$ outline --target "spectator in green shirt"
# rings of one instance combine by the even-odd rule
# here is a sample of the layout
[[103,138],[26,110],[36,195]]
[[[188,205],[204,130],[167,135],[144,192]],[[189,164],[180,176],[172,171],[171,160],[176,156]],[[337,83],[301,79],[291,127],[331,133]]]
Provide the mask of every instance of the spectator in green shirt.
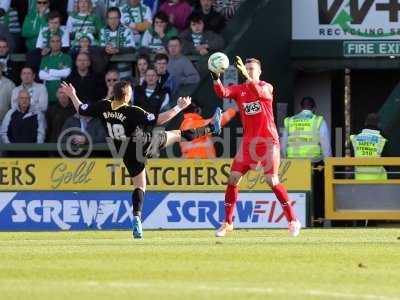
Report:
[[[113,7],[108,10],[107,15],[107,26],[101,29],[100,36],[100,47],[102,47],[107,56],[111,56],[117,54],[129,53],[133,53],[136,47],[133,36],[131,30],[127,28],[121,24],[121,14],[118,8]],[[121,80],[132,80],[132,67],[130,63],[124,62],[118,62],[115,67],[117,68],[120,74]]]
[[62,80],[70,75],[71,71],[72,64],[72,60],[70,56],[66,54],[61,51],[61,37],[57,35],[53,35],[50,39],[50,46],[51,50],[50,54],[44,57],[41,62],[40,67],[39,78],[44,81],[48,92],[49,103],[53,103],[57,100],[56,96],[56,92]]
[[36,5],[36,10],[30,10],[23,23],[22,35],[25,39],[25,43],[28,51],[32,51],[36,46],[36,42],[38,38],[39,33],[43,27],[47,27],[47,20],[48,22],[47,16],[49,12],[49,0],[37,0]]
[[92,2],[89,0],[79,0],[77,3],[77,11],[71,13],[68,19],[66,27],[70,35],[71,40],[73,40],[76,34],[81,33],[86,33],[91,34],[96,37],[98,37],[101,29],[103,25],[102,22],[93,12]]
[[172,26],[169,22],[168,16],[163,12],[158,12],[154,17],[152,26],[145,32],[141,41],[142,52],[145,51],[155,53],[162,53],[167,54],[167,45],[170,38],[178,36],[178,32],[175,27]]
[[70,42],[68,33],[65,26],[61,26],[61,14],[56,11],[52,11],[48,16],[48,26],[41,29],[36,44],[36,48],[41,49],[41,55],[43,56],[47,55],[50,51],[50,38],[55,35],[61,36],[62,42],[62,47],[67,48],[70,46]]

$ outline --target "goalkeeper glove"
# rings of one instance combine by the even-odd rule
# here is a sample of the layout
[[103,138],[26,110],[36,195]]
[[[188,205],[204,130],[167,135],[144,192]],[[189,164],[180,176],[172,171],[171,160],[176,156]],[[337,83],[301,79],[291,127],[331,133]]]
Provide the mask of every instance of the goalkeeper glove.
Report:
[[238,56],[236,56],[235,59],[235,66],[238,70],[241,76],[243,76],[245,79],[250,80],[250,77],[244,64],[243,63],[242,59]]

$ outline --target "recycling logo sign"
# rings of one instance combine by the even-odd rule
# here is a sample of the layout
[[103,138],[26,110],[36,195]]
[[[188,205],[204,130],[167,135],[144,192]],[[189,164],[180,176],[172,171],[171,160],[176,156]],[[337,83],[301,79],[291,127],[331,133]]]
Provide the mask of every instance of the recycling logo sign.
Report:
[[400,0],[292,0],[292,39],[307,40],[392,40],[400,38]]

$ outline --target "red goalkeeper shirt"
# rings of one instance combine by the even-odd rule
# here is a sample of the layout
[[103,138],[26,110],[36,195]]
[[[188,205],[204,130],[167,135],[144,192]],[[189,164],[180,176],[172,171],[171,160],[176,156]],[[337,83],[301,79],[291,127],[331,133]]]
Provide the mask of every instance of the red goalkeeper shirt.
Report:
[[214,89],[217,95],[222,98],[229,98],[235,100],[239,108],[241,121],[243,126],[243,144],[251,144],[253,139],[258,138],[264,140],[261,144],[265,144],[265,140],[273,142],[275,144],[279,143],[279,138],[274,121],[272,102],[273,102],[273,95],[272,97],[273,88],[271,84],[260,80],[257,84],[253,83],[247,83],[225,87],[220,82],[214,85]]

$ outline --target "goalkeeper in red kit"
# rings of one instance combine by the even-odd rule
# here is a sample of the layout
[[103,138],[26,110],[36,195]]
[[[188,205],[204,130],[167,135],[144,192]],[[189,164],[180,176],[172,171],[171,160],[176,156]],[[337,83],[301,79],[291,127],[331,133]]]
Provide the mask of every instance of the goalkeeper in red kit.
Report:
[[233,230],[233,215],[238,196],[238,186],[241,179],[250,169],[255,169],[260,162],[261,164],[268,184],[281,204],[284,214],[288,222],[288,228],[291,235],[296,236],[300,233],[301,225],[296,217],[288,196],[286,188],[279,182],[278,171],[280,163],[280,153],[279,138],[274,121],[272,101],[273,101],[273,88],[271,84],[260,80],[261,70],[261,62],[255,58],[247,59],[244,65],[241,59],[237,55],[235,65],[241,75],[246,79],[246,83],[224,87],[219,78],[219,74],[211,72],[214,82],[214,90],[219,97],[234,99],[239,108],[241,121],[243,126],[243,139],[240,148],[233,161],[227,187],[225,194],[225,220],[216,232],[216,237],[223,237],[229,232]]

